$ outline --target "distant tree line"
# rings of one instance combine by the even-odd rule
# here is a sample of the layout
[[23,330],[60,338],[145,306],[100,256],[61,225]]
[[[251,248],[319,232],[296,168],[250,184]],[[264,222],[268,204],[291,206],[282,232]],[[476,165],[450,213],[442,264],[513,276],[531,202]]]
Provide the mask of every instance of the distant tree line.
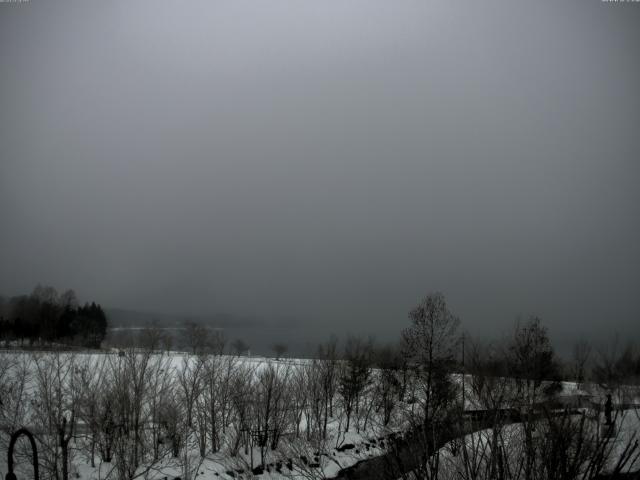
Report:
[[15,341],[23,345],[26,341],[31,345],[38,344],[59,343],[82,346],[92,348],[99,348],[107,333],[107,318],[102,307],[94,302],[79,305],[74,291],[69,289],[60,294],[54,287],[37,285],[31,294],[15,296],[8,299],[0,298],[0,340],[7,342]]

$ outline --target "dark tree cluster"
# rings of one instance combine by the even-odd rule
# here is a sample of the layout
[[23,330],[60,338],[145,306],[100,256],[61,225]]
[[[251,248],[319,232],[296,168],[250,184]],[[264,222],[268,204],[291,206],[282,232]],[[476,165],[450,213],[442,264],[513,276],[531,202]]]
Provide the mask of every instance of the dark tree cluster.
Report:
[[92,348],[99,348],[106,335],[107,327],[107,319],[102,307],[94,302],[79,305],[74,290],[68,290],[60,294],[54,287],[38,285],[31,294],[12,297],[7,300],[0,298],[0,340],[9,341],[19,341],[22,345],[26,340],[30,345],[39,344],[61,343]]

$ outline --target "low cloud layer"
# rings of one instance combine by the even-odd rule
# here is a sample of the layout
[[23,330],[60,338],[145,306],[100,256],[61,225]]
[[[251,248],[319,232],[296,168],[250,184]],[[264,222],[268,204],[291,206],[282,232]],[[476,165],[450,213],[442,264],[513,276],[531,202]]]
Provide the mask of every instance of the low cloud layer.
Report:
[[343,1],[177,1],[32,2],[0,5],[0,219],[0,291],[7,295],[28,291],[38,282],[75,288],[80,296],[119,308],[198,314],[225,313],[293,322],[302,327],[324,325],[335,331],[371,332],[384,339],[404,326],[407,312],[426,291],[443,291],[469,330],[497,332],[520,315],[539,314],[556,334],[630,329],[640,320],[640,135],[640,5],[577,0],[556,2],[363,0]]

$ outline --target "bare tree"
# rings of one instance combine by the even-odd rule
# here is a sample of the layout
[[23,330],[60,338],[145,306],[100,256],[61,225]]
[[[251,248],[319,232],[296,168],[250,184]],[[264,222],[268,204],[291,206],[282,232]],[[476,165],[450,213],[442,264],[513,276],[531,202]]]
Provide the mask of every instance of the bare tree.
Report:
[[[326,430],[325,425],[329,407],[327,387],[327,370],[326,361],[315,359],[300,369],[300,375],[296,375],[296,384],[305,391],[304,408],[304,412],[306,428],[306,440],[310,441],[312,437],[319,436],[326,439]],[[296,426],[297,433],[299,433],[299,426]]]
[[211,331],[205,326],[192,321],[184,321],[183,338],[184,343],[192,354],[201,354],[210,348],[211,340]]
[[205,363],[202,375],[202,402],[199,407],[204,410],[203,414],[207,429],[210,447],[212,452],[217,452],[221,446],[221,440],[226,433],[232,420],[233,404],[233,391],[236,373],[241,372],[237,358],[233,356],[210,355],[205,358]]
[[[308,365],[301,366],[292,370],[290,385],[295,393],[291,397],[291,423],[294,425],[296,438],[300,438],[302,418],[307,409],[307,407],[310,396],[309,390],[317,389],[317,385],[312,385],[310,381],[309,372],[310,370]],[[307,429],[311,426],[307,424]]]
[[[164,383],[153,378],[158,375],[164,375],[166,371],[163,355],[128,348],[122,355],[109,358],[110,384],[109,398],[113,427],[108,428],[113,430],[112,439],[116,471],[121,480],[131,480],[143,476],[160,464],[175,451],[176,442],[173,443],[173,451],[164,444],[157,452],[151,443],[155,441],[155,435],[144,435],[145,428],[155,422],[155,418],[160,418],[160,424],[164,421],[162,413],[158,414],[153,410],[162,409],[164,405],[149,407],[155,404],[149,399],[153,397],[158,398],[158,388]],[[167,395],[163,399],[178,401],[174,397]]]
[[254,430],[258,431],[262,462],[264,465],[266,448],[276,449],[281,436],[285,431],[288,425],[289,415],[289,380],[292,371],[289,366],[269,362],[258,371],[255,393],[254,414],[255,419]]
[[234,352],[238,355],[247,355],[249,350],[249,346],[246,342],[241,339],[236,339],[232,344],[231,346]]
[[322,437],[326,440],[327,434],[327,427],[329,418],[334,416],[334,401],[338,386],[339,365],[338,356],[338,339],[333,335],[325,344],[318,347],[318,357],[321,361],[320,379],[322,387],[323,411]]
[[[341,367],[339,379],[339,393],[342,399],[343,410],[346,417],[345,432],[349,430],[353,412],[358,414],[360,410],[360,405],[363,394],[370,382],[372,362],[372,342],[365,342],[359,338],[351,337],[346,341],[344,355],[345,360]],[[359,422],[356,422],[356,429],[359,430]]]
[[526,323],[516,325],[509,349],[509,354],[511,369],[510,375],[515,378],[518,394],[518,407],[525,412],[522,420],[525,436],[525,449],[524,466],[525,480],[531,480],[536,462],[536,449],[534,443],[534,434],[536,427],[536,418],[535,413],[536,405],[547,399],[557,391],[558,383],[548,381],[558,380],[559,368],[546,330],[538,317],[532,317]]
[[136,344],[139,347],[152,352],[158,351],[165,348],[168,342],[170,343],[170,336],[159,326],[158,322],[154,320],[150,326],[141,330],[140,330]]
[[502,435],[504,426],[512,420],[510,407],[514,404],[515,386],[513,380],[509,378],[509,359],[505,346],[498,344],[485,344],[478,342],[468,342],[465,365],[470,375],[467,376],[469,380],[465,385],[469,394],[465,395],[469,409],[467,418],[462,417],[458,431],[463,432],[468,425],[467,420],[476,428],[487,428],[481,435],[470,435],[470,440],[460,442],[463,461],[463,469],[459,476],[467,479],[486,478],[504,478],[506,458],[502,455],[503,439]]
[[[104,356],[93,359],[88,357],[78,362],[77,372],[80,392],[78,411],[78,418],[85,426],[87,430],[82,436],[84,440],[83,447],[89,457],[91,466],[95,467],[95,458],[101,431],[100,414],[100,398],[104,393],[106,370],[106,360]],[[76,436],[78,442],[81,436]]]
[[613,394],[619,399],[624,397],[625,384],[634,383],[634,378],[640,374],[640,355],[637,360],[634,360],[634,348],[632,344],[629,344],[624,347],[620,344],[617,334],[605,347],[598,350],[593,367],[593,377],[600,387]]
[[402,387],[402,370],[404,363],[400,350],[392,346],[386,346],[376,350],[375,355],[375,362],[377,369],[374,376],[375,388],[372,396],[377,402],[378,409],[382,411],[382,422],[383,426],[387,426],[391,420],[392,414],[397,405]]
[[202,357],[192,357],[186,354],[182,359],[182,364],[177,373],[178,384],[181,397],[182,404],[185,410],[185,420],[186,424],[189,428],[193,428],[193,415],[197,397],[200,395],[201,387],[201,377],[204,367],[204,363]]
[[426,296],[409,314],[411,326],[403,331],[403,338],[408,359],[415,372],[415,378],[419,392],[416,399],[421,406],[420,414],[409,419],[414,429],[421,431],[421,448],[427,452],[425,459],[420,462],[419,472],[427,478],[436,478],[439,466],[439,452],[433,450],[438,443],[439,435],[449,427],[450,406],[454,404],[455,396],[455,389],[450,376],[456,363],[456,356],[459,343],[458,329],[459,319],[451,313],[442,294],[434,293]]
[[41,442],[44,465],[51,475],[62,480],[68,480],[69,476],[70,452],[70,443],[74,435],[78,414],[78,407],[80,403],[80,383],[76,369],[76,359],[74,355],[58,352],[35,356],[35,382],[36,390],[33,403],[35,418],[41,428],[50,434],[42,437]]
[[162,455],[162,439],[164,434],[162,422],[163,406],[164,399],[169,396],[174,395],[176,390],[179,390],[176,379],[177,374],[171,363],[171,358],[161,353],[154,355],[149,365],[147,379],[147,388],[145,394],[145,399],[146,403],[144,412],[146,429],[150,434],[150,443],[151,457],[154,462],[159,460]]
[[245,452],[248,452],[250,440],[250,434],[254,420],[252,411],[255,397],[255,380],[254,382],[255,369],[245,363],[239,363],[236,369],[231,390],[231,399],[234,411],[234,436],[230,450],[231,456],[237,456],[241,443],[245,448]]
[[288,350],[288,348],[286,344],[281,343],[277,343],[272,346],[272,350],[273,350],[276,356],[276,360],[279,360]]
[[570,374],[573,379],[581,386],[585,381],[588,370],[588,364],[591,356],[592,348],[590,344],[584,338],[574,344],[572,354]]

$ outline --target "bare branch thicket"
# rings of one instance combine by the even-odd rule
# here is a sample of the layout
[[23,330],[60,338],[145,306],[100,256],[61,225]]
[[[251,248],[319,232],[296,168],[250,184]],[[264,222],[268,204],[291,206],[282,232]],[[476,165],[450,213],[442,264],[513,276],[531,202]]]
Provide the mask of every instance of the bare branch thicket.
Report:
[[616,475],[637,469],[638,451],[635,434],[627,435],[622,433],[623,415],[618,415],[614,421],[616,428],[602,426],[601,415],[589,409],[576,410],[570,405],[554,404],[548,396],[556,391],[557,386],[553,381],[557,366],[544,329],[534,318],[523,327],[518,327],[514,338],[506,349],[489,345],[473,344],[467,359],[470,373],[470,392],[482,417],[488,421],[489,429],[464,437],[460,456],[451,455],[447,460],[445,472],[461,479],[493,479],[504,480],[525,479],[538,480],[549,479],[568,480],[593,478],[603,474]]
[[[162,354],[154,354],[149,350],[141,351],[132,348],[124,351],[122,355],[109,357],[109,382],[110,388],[107,397],[109,399],[107,428],[118,477],[123,480],[131,480],[144,476],[149,472],[166,463],[172,456],[177,457],[180,451],[181,439],[175,426],[181,414],[179,401],[172,395],[162,393],[174,377],[170,371],[168,358]],[[156,434],[147,435],[147,431],[156,429]],[[160,399],[159,403],[153,401],[151,397]],[[166,439],[159,443],[158,437]],[[156,451],[156,442],[160,445]]]
[[617,334],[610,343],[604,348],[599,349],[595,357],[592,374],[594,381],[606,392],[612,395],[613,401],[619,405],[624,405],[634,413],[637,420],[640,421],[640,351],[635,344],[629,343],[622,349]]
[[440,452],[438,446],[441,436],[452,429],[452,411],[457,403],[456,387],[451,376],[455,368],[460,338],[458,334],[459,319],[450,312],[443,294],[435,293],[426,296],[409,314],[411,325],[403,331],[404,348],[408,363],[413,370],[416,390],[412,403],[419,405],[419,409],[409,408],[407,422],[413,436],[414,448],[413,461],[416,465],[415,472],[423,478],[432,479],[438,478],[440,462]]
[[34,370],[35,390],[32,403],[34,419],[39,430],[48,433],[39,437],[41,450],[39,459],[46,475],[64,480],[68,480],[72,452],[70,443],[74,436],[78,418],[81,393],[81,384],[76,355],[57,351],[52,353],[34,355]]
[[275,450],[282,435],[289,426],[288,420],[290,419],[289,405],[290,395],[289,383],[291,372],[290,366],[269,362],[257,372],[255,395],[252,410],[253,415],[252,430],[259,432],[258,446],[260,447],[261,463],[265,463],[267,449]]
[[224,346],[224,338],[219,330],[212,330],[204,325],[189,320],[184,322],[184,326],[182,340],[190,353],[194,355],[213,352],[216,353],[220,347],[220,342],[222,342],[222,349]]
[[192,480],[197,477],[203,465],[205,458],[206,458],[202,451],[203,448],[202,443],[203,436],[195,435],[190,435],[189,429],[187,427],[183,422],[180,426],[183,432],[184,445],[183,445],[179,456],[180,470],[181,474],[180,478],[183,480]]
[[570,378],[577,382],[578,387],[581,388],[586,381],[589,370],[590,363],[592,359],[592,345],[584,339],[582,339],[575,343],[573,347],[569,373]]
[[76,435],[76,442],[88,458],[91,466],[95,468],[96,464],[95,460],[101,433],[100,408],[102,393],[104,388],[107,365],[106,356],[86,357],[78,360],[77,371],[77,377],[80,391],[78,409],[78,419],[84,429]]
[[172,366],[171,357],[160,352],[156,355],[153,355],[148,367],[148,379],[147,390],[145,395],[147,404],[145,410],[145,431],[149,433],[150,449],[150,454],[153,462],[159,462],[163,453],[163,445],[166,440],[166,429],[163,423],[163,416],[166,399],[174,395],[177,389],[175,368]]
[[158,352],[162,350],[167,350],[166,346],[172,344],[171,335],[160,327],[158,322],[154,320],[150,326],[139,331],[135,344],[139,348],[153,352]]
[[332,336],[325,344],[318,347],[319,370],[319,379],[321,383],[322,389],[323,416],[322,421],[322,435],[326,440],[329,419],[334,417],[334,400],[336,396],[338,387],[339,364],[338,355],[338,342],[337,337]]
[[[305,432],[305,437],[307,441],[316,436],[326,437],[325,419],[328,415],[329,403],[327,399],[327,380],[326,376],[327,370],[324,360],[315,359],[300,369],[299,375],[304,376],[297,383],[299,388],[305,388],[305,393],[304,397],[305,401],[303,410],[306,427]],[[299,425],[296,427],[298,434]]]
[[205,363],[202,357],[198,356],[184,355],[181,362],[180,368],[177,369],[177,380],[181,402],[184,409],[186,425],[189,429],[193,429],[193,422],[194,410],[196,406],[196,400],[199,396],[201,391],[201,378]]
[[222,447],[221,442],[229,429],[233,420],[233,389],[236,382],[236,375],[240,368],[237,357],[233,356],[212,355],[206,357],[203,375],[203,401],[202,406],[206,411],[206,419],[208,427],[210,450],[215,453]]
[[377,369],[374,373],[374,388],[372,397],[376,400],[376,413],[382,413],[382,426],[387,427],[391,421],[394,412],[398,404],[403,398],[403,384],[406,380],[406,372],[404,372],[406,364],[401,352],[396,346],[386,346],[375,351],[375,364]]
[[558,384],[554,382],[559,377],[559,367],[545,327],[537,317],[532,317],[523,324],[517,324],[510,344],[508,353],[511,366],[509,376],[515,379],[517,394],[517,402],[514,406],[521,411],[525,437],[525,480],[531,480],[536,462],[536,449],[534,443],[534,434],[537,422],[535,414],[536,405],[548,400],[552,394],[557,392]]
[[459,432],[463,432],[471,426],[487,429],[472,435],[468,435],[459,442],[460,458],[456,463],[458,476],[465,479],[504,478],[505,459],[502,453],[501,442],[504,425],[510,421],[509,409],[513,404],[515,390],[513,381],[508,378],[508,358],[503,347],[495,344],[485,344],[473,341],[468,343],[465,366],[469,374],[465,383],[467,404],[465,408],[467,415],[460,417]]
[[340,364],[340,368],[338,380],[338,392],[341,398],[342,407],[345,417],[345,432],[349,431],[352,418],[355,414],[356,431],[359,431],[361,419],[361,405],[365,390],[370,386],[373,347],[371,341],[364,341],[358,338],[352,337],[348,338],[344,348],[344,361]]
[[26,425],[29,413],[27,398],[30,392],[28,387],[32,374],[32,355],[26,354],[17,354],[5,352],[0,352],[0,426],[9,431],[14,431],[21,427]]
[[241,361],[237,366],[236,371],[232,379],[231,396],[231,402],[233,406],[233,420],[229,423],[233,430],[231,436],[232,440],[229,446],[229,452],[232,457],[238,456],[241,444],[244,448],[245,455],[249,453],[249,448],[251,439],[249,433],[254,425],[253,418],[253,400],[256,388],[254,377],[255,371],[255,367]]
[[[311,379],[315,370],[313,366],[315,362],[310,362],[310,364],[302,365],[298,368],[293,369],[291,374],[290,387],[292,391],[291,400],[291,405],[292,409],[291,416],[291,423],[295,432],[295,439],[300,438],[302,422],[305,414],[309,412],[308,404],[313,396],[317,401],[321,397],[317,394],[320,389],[320,385],[312,383]],[[316,417],[316,430],[318,430],[319,421]],[[307,420],[307,430],[310,430],[310,425]],[[310,416],[306,418],[314,418]]]

